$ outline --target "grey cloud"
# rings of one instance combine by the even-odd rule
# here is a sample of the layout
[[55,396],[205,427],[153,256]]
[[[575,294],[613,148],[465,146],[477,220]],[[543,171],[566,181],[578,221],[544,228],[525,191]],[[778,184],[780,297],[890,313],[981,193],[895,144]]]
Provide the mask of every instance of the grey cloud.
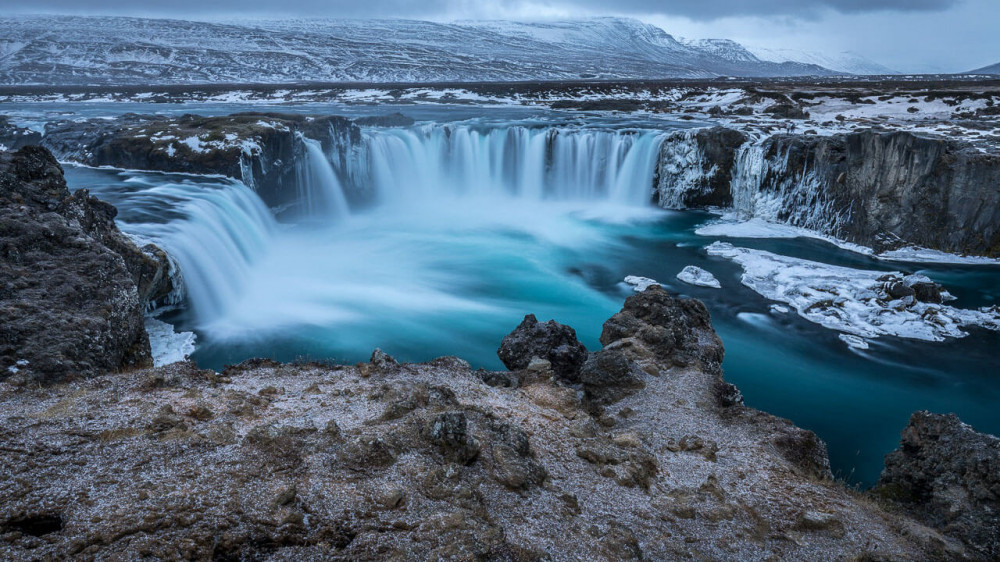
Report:
[[[172,0],[154,3],[138,3],[133,0],[4,0],[14,11],[24,13],[34,12],[121,15],[165,15],[180,17],[211,14],[258,15],[308,17],[445,17],[452,13],[467,14],[478,10],[462,0],[427,0],[423,1],[391,0],[369,0],[364,2],[329,0]],[[618,0],[611,4],[604,0],[500,0],[481,4],[483,14],[499,9],[531,13],[529,7],[534,4],[571,10],[575,8],[593,13],[652,14],[683,16],[704,20],[730,16],[790,16],[813,17],[828,9],[844,13],[883,11],[905,12],[947,10],[963,0]]]

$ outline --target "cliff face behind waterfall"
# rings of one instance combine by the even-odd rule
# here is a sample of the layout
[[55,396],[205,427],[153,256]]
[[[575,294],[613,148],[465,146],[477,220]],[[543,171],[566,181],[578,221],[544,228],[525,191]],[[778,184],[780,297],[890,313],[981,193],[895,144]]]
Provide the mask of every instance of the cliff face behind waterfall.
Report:
[[910,133],[869,131],[829,135],[778,135],[754,142],[738,138],[729,129],[715,128],[676,142],[687,148],[680,155],[669,142],[663,146],[657,190],[660,205],[671,209],[709,205],[732,207],[744,218],[756,218],[808,228],[881,251],[910,244],[958,254],[1000,256],[1000,154],[984,152],[966,143]]

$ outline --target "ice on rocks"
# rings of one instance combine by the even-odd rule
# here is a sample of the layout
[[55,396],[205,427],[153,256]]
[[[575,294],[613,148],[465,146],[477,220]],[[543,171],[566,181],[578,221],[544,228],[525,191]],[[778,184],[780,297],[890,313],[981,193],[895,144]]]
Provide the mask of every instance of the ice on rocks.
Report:
[[186,360],[195,350],[196,335],[191,332],[175,332],[174,327],[170,324],[148,316],[145,320],[146,330],[149,336],[154,365],[158,367]]
[[[886,280],[902,281],[907,278],[901,273],[889,273],[848,268],[779,255],[765,251],[736,247],[726,242],[716,242],[705,248],[709,254],[734,261],[743,268],[742,283],[764,297],[791,305],[802,317],[828,328],[871,339],[881,336],[892,336],[930,341],[941,341],[949,337],[963,337],[968,335],[962,327],[976,326],[1000,331],[1000,307],[985,307],[977,310],[961,309],[940,304],[920,302],[913,299],[891,299],[885,290]],[[909,276],[910,282],[916,282],[916,276]]]
[[713,288],[721,288],[720,282],[709,272],[696,266],[689,266],[682,268],[684,269],[675,276],[680,280],[686,283],[697,286]]
[[641,292],[646,290],[649,286],[660,284],[656,281],[649,278],[638,276],[628,276],[623,280],[628,284],[633,286],[635,292]]

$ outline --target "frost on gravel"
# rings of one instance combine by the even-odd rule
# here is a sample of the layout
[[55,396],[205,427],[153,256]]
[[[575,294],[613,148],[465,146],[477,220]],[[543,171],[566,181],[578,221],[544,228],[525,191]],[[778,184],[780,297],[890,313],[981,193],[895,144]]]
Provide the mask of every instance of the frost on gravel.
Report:
[[[948,337],[963,337],[968,334],[962,328],[968,326],[979,326],[993,330],[1000,330],[1000,306],[986,307],[976,310],[960,309],[945,305],[917,301],[911,296],[894,299],[888,295],[886,287],[893,283],[911,284],[925,281],[924,276],[906,276],[902,273],[860,270],[783,256],[764,251],[737,247],[725,242],[715,242],[706,248],[709,254],[732,260],[743,267],[742,283],[764,297],[789,304],[803,317],[822,326],[866,338],[893,336],[931,341],[942,341]],[[951,296],[943,292],[946,301]]]
[[153,356],[154,366],[158,367],[186,360],[195,350],[196,335],[191,332],[175,332],[172,325],[155,318],[147,317],[144,322],[149,337],[151,349]]
[[721,288],[720,282],[709,272],[701,268],[694,266],[687,266],[675,276],[680,280],[691,285],[714,288]]

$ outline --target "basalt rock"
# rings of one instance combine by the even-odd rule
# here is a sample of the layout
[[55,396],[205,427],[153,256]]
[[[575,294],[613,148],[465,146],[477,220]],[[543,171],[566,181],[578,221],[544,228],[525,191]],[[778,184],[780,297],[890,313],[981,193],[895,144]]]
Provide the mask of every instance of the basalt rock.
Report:
[[947,534],[958,538],[975,549],[986,559],[1000,559],[1000,438],[980,433],[962,422],[953,414],[944,415],[921,411],[913,414],[903,432],[899,448],[886,456],[886,466],[874,490],[879,496],[897,503],[919,519]]
[[552,369],[557,376],[569,382],[577,382],[580,370],[587,358],[587,350],[578,340],[574,329],[551,320],[546,322],[539,322],[533,313],[525,316],[521,324],[503,339],[498,350],[498,356],[508,369],[515,370],[527,369],[533,357],[549,361]]
[[616,342],[630,338],[638,339],[654,352],[657,359],[664,364],[686,367],[696,365],[711,371],[719,371],[724,352],[722,343],[712,327],[708,310],[700,300],[674,297],[657,284],[628,297],[622,310],[605,322],[600,340],[606,348]]
[[[65,121],[48,123],[42,143],[61,158],[95,166],[105,165],[128,169],[222,175],[241,180],[256,192],[270,207],[283,207],[299,203],[297,168],[295,164],[306,157],[302,137],[320,141],[325,153],[338,162],[340,169],[346,169],[349,156],[361,142],[360,128],[344,117],[264,113],[244,113],[226,116],[206,117],[191,114],[169,119],[160,116],[127,114],[113,120]],[[365,195],[348,193],[357,197]]]
[[744,217],[756,217],[815,230],[882,251],[912,245],[954,253],[1000,257],[1000,152],[985,152],[965,142],[903,131],[887,132],[876,129],[822,136],[787,134],[771,136],[756,146],[737,144],[738,137],[719,127],[698,132],[696,155],[678,159],[676,138],[665,142],[661,151],[657,189],[657,202],[665,208],[732,206]]
[[[369,362],[345,365],[248,360],[219,377],[187,363],[58,383],[28,391],[0,379],[0,489],[0,559],[422,560],[427,559],[512,560],[697,559],[720,560],[927,560],[975,558],[962,544],[909,517],[868,502],[821,473],[826,459],[821,440],[789,422],[739,404],[738,392],[724,383],[720,372],[698,365],[713,347],[698,309],[651,287],[645,299],[631,299],[624,312],[643,327],[593,356],[574,385],[552,375],[525,379],[524,385],[488,385],[489,378],[454,358],[373,368]],[[545,396],[577,397],[576,385],[638,380],[646,386],[604,406],[600,417],[588,416],[575,401],[544,400]],[[643,330],[678,325],[680,346],[694,345],[686,368],[674,362],[685,350],[641,339]],[[708,355],[721,359],[721,347]]]
[[605,404],[614,402],[644,387],[643,374],[637,364],[629,359],[623,352],[617,349],[606,349],[591,354],[580,370],[579,379],[587,396],[599,404]]
[[15,151],[26,146],[39,144],[42,137],[41,133],[25,128],[17,126],[9,122],[8,117],[0,115],[0,150]]
[[654,182],[655,190],[655,199],[661,207],[678,209],[687,208],[732,206],[733,200],[730,188],[737,151],[749,138],[743,133],[723,126],[700,130],[688,139],[685,133],[673,136],[662,143]]
[[15,153],[0,153],[0,352],[0,375],[48,382],[70,376],[90,376],[123,369],[151,365],[151,352],[144,326],[143,308],[171,292],[166,256],[157,247],[138,248],[114,225],[115,208],[90,196],[84,189],[70,195],[60,166],[46,149],[28,146]]

